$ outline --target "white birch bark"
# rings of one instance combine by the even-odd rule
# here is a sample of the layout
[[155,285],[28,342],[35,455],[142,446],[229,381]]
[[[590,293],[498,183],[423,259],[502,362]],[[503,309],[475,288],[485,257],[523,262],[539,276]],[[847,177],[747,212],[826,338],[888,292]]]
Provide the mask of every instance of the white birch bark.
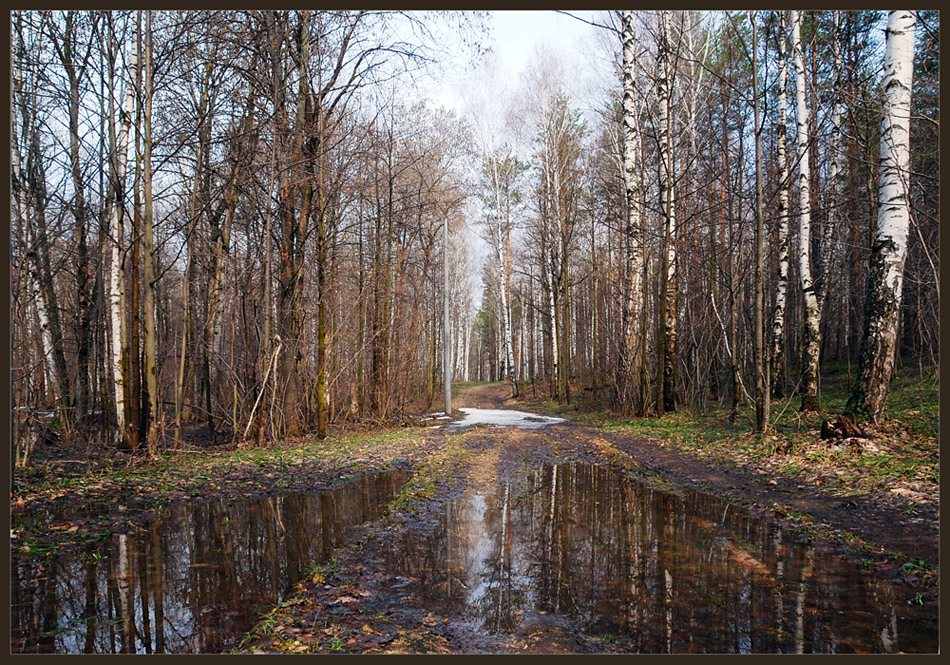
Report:
[[[560,348],[557,324],[555,286],[557,270],[557,250],[554,239],[555,233],[548,228],[548,255],[550,263],[541,269],[548,270],[548,277],[546,286],[552,343],[553,382],[555,386],[559,386],[560,368]],[[556,191],[552,182],[552,168],[553,160],[550,154],[550,146],[546,144],[545,148],[547,165],[544,170],[546,189],[549,194]],[[553,196],[555,212],[549,211],[547,217],[557,219],[558,208],[557,197]],[[543,219],[541,223],[547,226],[551,224],[551,219]]]
[[883,420],[891,380],[893,376],[898,324],[910,221],[908,190],[910,171],[910,112],[916,19],[912,11],[895,9],[888,14],[885,52],[883,88],[886,94],[882,118],[880,182],[878,214],[874,231],[869,282],[866,320],[857,383],[848,405],[848,411],[864,413],[874,422]]
[[[512,384],[514,392],[517,393],[514,382],[513,372],[514,368],[510,311],[510,253],[509,249],[510,235],[510,216],[506,215],[505,224],[502,229],[500,223],[496,227],[502,237],[494,238],[496,255],[501,270],[500,289],[502,316],[502,355],[505,364],[504,379]],[[493,194],[495,206],[494,213],[499,217],[496,223],[501,221],[501,185],[498,170],[499,159],[494,156],[490,159]],[[505,245],[504,251],[500,246],[503,241]],[[506,210],[510,202],[506,201]],[[503,250],[505,255],[501,256]]]
[[54,354],[52,333],[44,296],[40,285],[38,261],[32,229],[32,220],[29,214],[29,201],[28,184],[22,177],[16,132],[14,125],[11,138],[11,162],[13,170],[13,177],[16,184],[16,194],[12,199],[14,213],[25,231],[26,261],[26,276],[31,299],[35,308],[40,331],[43,359],[43,368],[47,384],[58,401],[60,384],[55,372]]
[[625,291],[622,303],[621,321],[622,329],[622,354],[620,360],[620,392],[618,396],[622,406],[629,409],[633,398],[632,391],[635,370],[636,342],[636,325],[640,318],[641,306],[643,249],[641,245],[641,234],[642,218],[639,204],[640,124],[639,109],[635,100],[636,76],[635,38],[633,27],[633,11],[624,9],[621,13],[623,60],[623,148],[622,169],[627,207],[625,225],[625,262],[626,278],[623,283]]
[[514,377],[513,373],[514,369],[513,352],[511,340],[512,335],[508,289],[508,270],[504,269],[502,279],[501,290],[503,321],[503,354],[505,361],[505,379],[510,383],[514,384]]
[[818,386],[818,365],[820,348],[819,305],[811,271],[811,220],[810,197],[810,171],[808,145],[808,111],[805,99],[805,72],[800,34],[801,28],[801,17],[797,10],[790,10],[793,58],[796,75],[796,90],[797,152],[799,180],[799,214],[800,270],[805,310],[805,337],[803,345],[801,394],[803,411],[819,409]]
[[[112,258],[110,270],[110,303],[112,360],[114,373],[113,386],[117,420],[118,436],[122,436],[126,428],[125,415],[125,378],[122,360],[122,351],[126,342],[125,329],[125,297],[123,259],[123,229],[124,191],[129,133],[135,106],[135,91],[132,77],[126,84],[126,99],[120,113],[120,129],[117,140],[114,180],[115,201],[112,210],[111,230],[112,234]],[[134,41],[130,51],[128,67],[130,74],[136,70],[138,56]]]
[[470,382],[470,342],[472,323],[466,314],[462,328],[464,333],[463,342],[464,345],[462,353],[462,374],[464,382]]
[[[560,356],[558,332],[556,323],[556,306],[554,290],[554,286],[552,282],[547,290],[549,315],[550,321],[552,340],[553,378],[556,385],[559,377],[559,362]],[[552,248],[552,264],[554,263],[553,250]]]
[[831,143],[831,161],[829,169],[830,198],[829,211],[826,224],[823,230],[821,242],[821,261],[822,277],[821,288],[818,294],[819,308],[820,312],[826,312],[826,305],[835,268],[833,260],[841,254],[833,245],[838,237],[837,229],[843,198],[841,175],[843,171],[842,129],[843,99],[841,88],[842,84],[842,62],[840,32],[841,12],[836,9],[833,13],[833,28],[832,53],[835,81],[834,80]]
[[784,394],[784,333],[789,261],[789,171],[787,157],[787,105],[788,63],[786,49],[788,34],[785,9],[779,11],[778,57],[777,148],[778,190],[778,266],[776,284],[776,294],[772,328],[772,344],[770,368],[772,395],[781,398]]

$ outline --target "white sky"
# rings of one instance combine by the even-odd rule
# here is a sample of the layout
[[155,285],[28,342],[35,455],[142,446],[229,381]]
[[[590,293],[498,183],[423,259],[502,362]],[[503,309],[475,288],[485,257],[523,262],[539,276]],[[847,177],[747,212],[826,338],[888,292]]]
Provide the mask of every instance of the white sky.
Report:
[[[491,28],[491,34],[487,44],[496,55],[500,69],[513,83],[529,63],[532,55],[538,46],[545,44],[564,57],[580,66],[586,66],[591,58],[598,29],[565,15],[545,10],[496,10],[490,12],[487,21]],[[432,90],[433,103],[464,113],[464,104],[460,90],[466,77],[471,74],[472,63],[455,62],[455,75],[449,72],[440,80],[441,85]],[[588,11],[570,11],[574,15],[593,21],[600,12]]]

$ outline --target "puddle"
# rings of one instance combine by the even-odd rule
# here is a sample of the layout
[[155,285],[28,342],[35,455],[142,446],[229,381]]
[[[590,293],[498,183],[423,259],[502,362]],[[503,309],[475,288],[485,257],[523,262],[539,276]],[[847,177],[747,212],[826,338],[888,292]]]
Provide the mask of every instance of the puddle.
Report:
[[399,471],[359,479],[331,493],[290,495],[233,502],[208,502],[172,509],[144,524],[135,534],[114,536],[107,544],[80,557],[15,561],[11,568],[11,652],[60,653],[214,653],[231,649],[267,609],[284,599],[290,587],[306,575],[313,564],[327,560],[334,549],[343,543],[354,526],[374,518],[405,482],[405,472]]
[[681,497],[652,490],[610,469],[581,463],[547,466],[529,476],[521,487],[505,485],[494,496],[469,495],[451,502],[437,529],[428,539],[409,535],[394,549],[390,564],[396,573],[416,580],[411,587],[415,605],[465,621],[474,631],[524,635],[538,627],[583,628],[587,634],[643,652],[803,653],[822,652],[936,652],[939,643],[936,612],[909,603],[915,592],[875,577],[833,551],[793,542],[778,527],[747,515],[708,495],[692,492]]
[[504,427],[514,427],[528,429],[537,429],[553,423],[565,422],[563,418],[549,417],[522,411],[503,409],[491,409],[462,408],[458,410],[464,414],[463,418],[448,425],[448,429],[459,429],[483,424]]

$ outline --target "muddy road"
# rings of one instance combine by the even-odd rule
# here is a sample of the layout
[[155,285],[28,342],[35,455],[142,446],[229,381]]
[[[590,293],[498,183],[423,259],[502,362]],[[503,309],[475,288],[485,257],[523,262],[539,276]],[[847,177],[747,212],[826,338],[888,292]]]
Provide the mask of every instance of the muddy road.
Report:
[[[810,652],[929,651],[936,650],[936,589],[923,587],[901,567],[898,551],[917,559],[936,556],[936,532],[910,523],[896,530],[893,507],[843,503],[810,490],[735,473],[638,441],[562,421],[535,429],[478,426],[456,434],[431,429],[425,436],[446,439],[441,460],[433,463],[431,488],[384,520],[367,526],[321,573],[303,583],[295,601],[275,610],[242,647],[242,651],[414,653]],[[468,387],[456,397],[455,408],[526,408],[508,397],[506,385]],[[789,516],[789,507],[813,517],[805,525]]]
[[[195,473],[170,484],[160,509],[141,496],[154,477],[126,488],[120,514],[102,512],[116,489],[108,485],[24,496],[13,516],[50,515],[46,530],[60,537],[101,522],[105,540],[81,539],[83,551],[52,558],[25,552],[25,526],[13,565],[15,651],[52,652],[436,653],[799,652],[931,652],[937,649],[937,512],[917,517],[878,496],[839,498],[784,477],[720,467],[644,440],[566,421],[524,414],[518,426],[477,425],[463,428],[433,419],[383,443],[357,440],[309,459],[309,444],[257,462],[231,462],[194,486]],[[455,395],[455,408],[538,411],[508,396],[507,385],[467,386]],[[86,517],[76,514],[86,501],[98,507]]]

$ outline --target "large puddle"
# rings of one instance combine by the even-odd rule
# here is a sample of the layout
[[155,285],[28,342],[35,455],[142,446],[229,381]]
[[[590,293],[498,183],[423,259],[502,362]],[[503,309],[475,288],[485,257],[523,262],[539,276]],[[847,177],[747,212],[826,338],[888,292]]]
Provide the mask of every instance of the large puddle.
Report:
[[540,626],[580,626],[589,634],[645,652],[807,653],[818,652],[936,652],[939,643],[936,613],[914,604],[914,591],[877,578],[834,552],[795,542],[775,526],[742,513],[713,497],[693,492],[680,497],[650,489],[610,469],[584,464],[549,465],[530,475],[522,487],[504,486],[491,496],[470,495],[451,502],[436,532],[427,539],[407,536],[393,551],[391,565],[399,574],[415,579],[412,593],[420,606],[466,621],[474,630],[499,633],[524,632]]
[[46,561],[30,559],[13,562],[11,592],[12,652],[98,653],[214,653],[232,648],[259,618],[261,612],[280,602],[294,584],[306,575],[314,563],[325,561],[356,525],[378,516],[381,507],[391,500],[406,479],[402,471],[357,480],[336,491],[322,494],[300,494],[233,502],[207,502],[172,509],[144,524],[135,534],[114,536],[106,545],[77,558],[62,557]]

